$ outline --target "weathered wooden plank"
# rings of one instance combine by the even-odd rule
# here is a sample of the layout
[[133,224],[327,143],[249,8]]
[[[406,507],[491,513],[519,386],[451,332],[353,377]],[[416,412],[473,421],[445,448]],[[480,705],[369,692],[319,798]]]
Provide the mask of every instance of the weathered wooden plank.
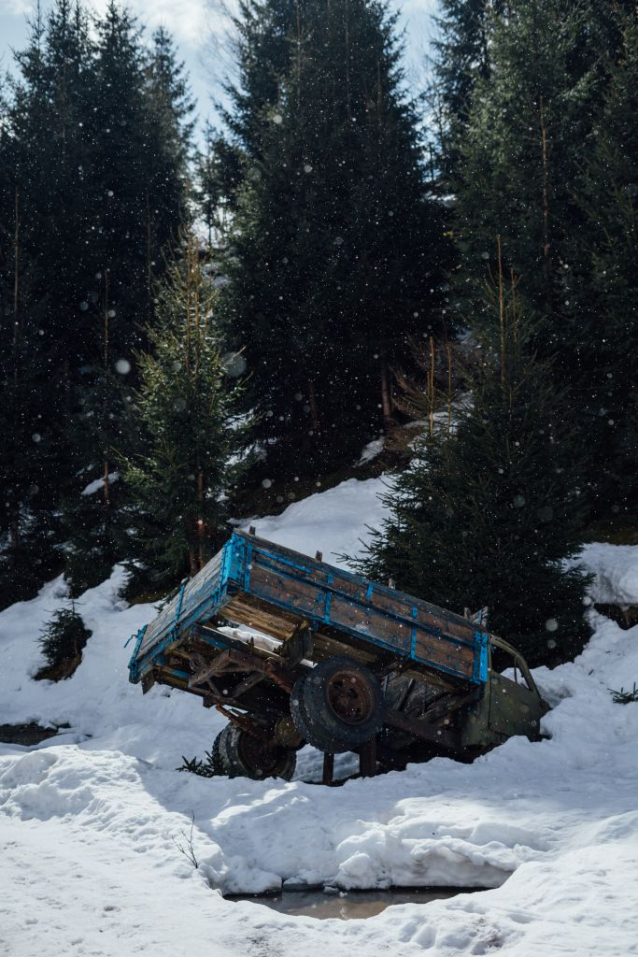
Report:
[[252,628],[285,643],[303,618],[310,619],[315,635],[314,662],[334,654],[346,654],[374,666],[392,651],[416,673],[438,674],[441,685],[485,680],[477,669],[479,660],[474,625],[462,617],[405,594],[279,546],[236,532],[215,559],[186,585],[139,637],[131,667],[131,680],[138,680],[169,648],[177,649],[189,637],[192,623],[219,617]]

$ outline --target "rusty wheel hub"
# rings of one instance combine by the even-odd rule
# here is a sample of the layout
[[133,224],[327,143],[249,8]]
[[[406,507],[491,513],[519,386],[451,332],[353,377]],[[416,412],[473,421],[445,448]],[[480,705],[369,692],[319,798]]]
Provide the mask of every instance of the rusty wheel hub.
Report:
[[242,757],[248,766],[262,773],[267,776],[275,772],[282,759],[282,750],[279,746],[268,747],[265,742],[251,735],[244,733],[240,739],[240,749]]
[[326,692],[327,702],[334,713],[344,722],[351,725],[361,724],[370,718],[374,709],[374,697],[364,677],[356,671],[344,671],[337,672],[328,680]]

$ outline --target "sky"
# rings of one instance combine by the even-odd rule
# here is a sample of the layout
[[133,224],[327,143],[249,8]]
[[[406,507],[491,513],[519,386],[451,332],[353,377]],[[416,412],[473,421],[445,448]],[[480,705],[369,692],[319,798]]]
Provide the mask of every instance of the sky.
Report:
[[[228,8],[232,9],[237,0],[128,0],[127,5],[149,32],[161,25],[165,26],[173,35],[189,75],[191,92],[196,103],[200,129],[208,118],[214,123],[217,117],[213,101],[221,96],[221,81],[232,65],[225,50],[224,38],[228,29]],[[406,50],[405,63],[409,86],[418,88],[423,80],[423,60],[434,30],[432,16],[437,0],[389,0],[392,7],[400,12],[400,27],[405,31]],[[0,71],[12,70],[12,49],[20,49],[24,46],[28,31],[26,19],[33,9],[35,3],[28,0],[0,0]],[[99,12],[106,7],[108,0],[89,0],[87,5]],[[42,0],[42,7],[46,12],[51,0]]]

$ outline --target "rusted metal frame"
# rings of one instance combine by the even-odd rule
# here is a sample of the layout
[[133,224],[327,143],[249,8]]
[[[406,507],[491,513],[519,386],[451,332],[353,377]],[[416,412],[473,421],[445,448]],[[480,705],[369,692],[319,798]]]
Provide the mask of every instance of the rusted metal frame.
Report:
[[189,689],[208,682],[214,675],[223,673],[229,660],[229,652],[228,650],[219,654],[212,662],[208,663],[199,654],[193,654],[189,660],[201,669],[194,673],[189,679],[188,683]]
[[384,719],[384,723],[390,726],[406,732],[429,743],[451,750],[457,749],[460,745],[460,736],[448,730],[438,728],[421,720],[409,717],[392,709],[387,709]]
[[323,758],[323,764],[322,785],[331,786],[334,784],[334,754],[324,753]]
[[265,669],[266,673],[271,680],[280,687],[289,693],[291,692],[298,677],[298,673],[293,673],[281,668],[274,659],[267,659]]
[[298,669],[289,669],[286,659],[277,658],[273,656],[265,658],[233,648],[228,650],[230,660],[242,667],[235,670],[256,671],[261,673],[288,692],[291,691],[299,674]]
[[214,705],[218,711],[226,717],[232,723],[246,733],[257,740],[267,743],[270,741],[270,736],[264,731],[257,730],[252,721],[247,715],[237,713],[230,710],[220,703]]
[[444,698],[437,698],[423,713],[418,719],[433,724],[458,710],[462,707],[475,702],[481,699],[483,695],[483,687],[478,687],[470,693],[462,696],[456,696],[450,699],[446,694]]
[[377,750],[376,748],[377,740],[376,735],[361,746],[359,750],[359,766],[361,777],[371,777],[376,775],[377,769]]
[[409,679],[404,689],[400,698],[396,704],[395,709],[397,712],[401,711],[405,703],[415,684],[415,679]]
[[228,700],[234,702],[247,691],[250,690],[262,681],[263,681],[266,676],[262,673],[252,672],[254,673],[248,675],[235,689],[232,695]]
[[[236,666],[233,670],[237,671],[258,672],[268,678],[288,692],[290,692],[299,674],[299,668],[289,669],[287,660],[271,656],[267,658],[241,650],[236,647],[227,647],[226,652],[226,662],[231,662]],[[226,665],[226,673],[230,670]]]

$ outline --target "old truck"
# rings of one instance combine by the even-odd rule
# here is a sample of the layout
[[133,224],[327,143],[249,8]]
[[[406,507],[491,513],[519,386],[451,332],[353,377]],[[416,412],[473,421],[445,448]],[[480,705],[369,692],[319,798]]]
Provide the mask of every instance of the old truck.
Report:
[[[233,776],[291,778],[295,769],[296,753],[306,742],[324,753],[324,783],[332,783],[333,755],[348,751],[360,754],[360,773],[368,775],[441,754],[468,761],[515,735],[539,738],[541,716],[548,710],[521,655],[504,640],[487,632],[479,618],[474,621],[324,562],[318,552],[314,559],[257,537],[253,530],[234,532],[221,551],[164,606],[156,618],[137,633],[129,665],[130,679],[146,692],[157,682],[201,697],[204,707],[215,708],[229,719],[210,752],[215,770]],[[495,654],[506,675],[492,667]]]

